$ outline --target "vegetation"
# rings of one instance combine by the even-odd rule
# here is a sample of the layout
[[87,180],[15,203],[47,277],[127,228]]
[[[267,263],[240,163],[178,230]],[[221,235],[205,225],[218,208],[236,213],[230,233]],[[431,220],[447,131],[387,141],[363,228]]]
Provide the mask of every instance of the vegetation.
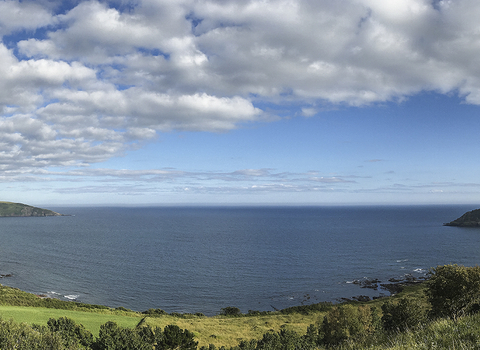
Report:
[[480,209],[476,209],[468,212],[464,214],[459,218],[456,219],[448,223],[443,224],[446,226],[450,226],[469,227],[479,227],[480,225]]
[[66,301],[53,298],[47,298],[22,291],[19,289],[6,286],[0,285],[0,305],[19,306],[41,307],[58,309],[69,310],[93,311],[97,312],[103,310],[111,310],[111,308],[105,306]]
[[12,217],[35,216],[57,216],[62,215],[51,210],[39,208],[24,204],[20,203],[16,203],[10,202],[0,201],[0,217]]
[[[396,296],[367,302],[351,302],[334,305],[323,303],[273,312],[250,311],[242,315],[237,307],[225,307],[216,317],[206,317],[201,314],[168,314],[160,309],[150,309],[140,314],[124,308],[86,307],[79,303],[65,302],[74,305],[62,310],[40,307],[22,292],[14,289],[9,293],[0,294],[0,302],[5,303],[1,296],[9,294],[8,300],[21,304],[33,304],[27,307],[8,307],[15,309],[46,310],[51,312],[68,313],[69,317],[48,318],[46,325],[0,320],[0,349],[149,349],[252,350],[275,349],[408,349],[412,348],[431,349],[467,349],[480,347],[480,319],[478,293],[480,281],[480,267],[467,267],[455,265],[437,266],[430,271],[430,278],[424,284],[407,288]],[[99,317],[116,317],[116,320],[129,319],[130,325],[124,325],[112,320],[105,321],[93,331],[89,320]],[[86,316],[86,323],[74,321],[80,314]],[[8,306],[2,306],[0,310],[1,317]]]
[[455,319],[466,314],[470,313],[479,309],[480,297],[480,266],[471,267],[467,267],[456,265],[445,265],[434,268],[430,271],[431,276],[428,283],[427,295],[429,301],[432,306],[432,317],[450,317]]
[[402,332],[410,329],[414,329],[423,324],[426,320],[426,309],[424,304],[418,300],[404,297],[403,297],[395,301],[392,299],[385,302],[381,308],[383,314],[381,318],[384,330],[389,332],[396,331]]

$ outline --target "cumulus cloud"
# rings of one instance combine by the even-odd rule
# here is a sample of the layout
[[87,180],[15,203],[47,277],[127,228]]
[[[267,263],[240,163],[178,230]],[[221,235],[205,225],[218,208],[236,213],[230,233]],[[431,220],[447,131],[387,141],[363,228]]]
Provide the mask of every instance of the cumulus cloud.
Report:
[[55,22],[55,18],[51,15],[50,11],[44,8],[40,5],[34,2],[21,2],[13,0],[8,0],[0,2],[0,35],[7,35],[16,30],[32,30],[49,25]]
[[297,114],[309,117],[316,115],[324,103],[356,106],[401,99],[421,91],[457,92],[469,103],[480,104],[480,47],[478,23],[480,4],[473,0],[448,1],[414,0],[271,0],[225,1],[209,0],[69,1],[30,1],[8,0],[0,3],[0,116],[0,156],[23,167],[66,166],[100,162],[124,152],[139,143],[155,139],[158,133],[174,130],[213,132],[225,132],[256,121],[273,117],[260,107],[264,103],[291,103],[299,109]]

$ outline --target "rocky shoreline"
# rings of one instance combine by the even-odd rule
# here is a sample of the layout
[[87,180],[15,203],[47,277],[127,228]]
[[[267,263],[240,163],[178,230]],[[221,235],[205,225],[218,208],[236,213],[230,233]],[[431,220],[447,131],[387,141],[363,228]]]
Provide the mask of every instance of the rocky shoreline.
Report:
[[[347,298],[348,297],[341,297],[336,300],[340,303],[356,301],[357,302],[365,302],[390,297],[402,292],[405,287],[420,284],[428,280],[427,276],[416,277],[410,274],[406,274],[401,278],[392,278],[388,279],[388,283],[384,283],[380,280],[376,278],[366,278],[355,280],[351,282],[347,282],[358,286],[363,289],[370,289],[376,291],[380,291],[380,295],[374,296],[362,295],[362,294]],[[52,298],[61,300],[58,297],[41,293],[32,293],[42,299]],[[11,273],[6,274],[0,274],[0,279],[15,276]],[[305,307],[305,303],[311,298],[308,294],[304,296],[306,299],[302,301],[301,305]],[[69,298],[68,301],[77,302],[76,298]],[[272,308],[276,311],[281,311],[276,308],[272,305]],[[383,294],[382,292],[385,292],[389,294]]]
[[399,293],[407,286],[419,284],[424,282],[428,279],[426,276],[416,277],[410,274],[406,274],[403,278],[391,278],[387,281],[391,283],[382,283],[378,278],[370,279],[354,280],[352,283],[361,287],[359,288],[366,288],[374,290],[386,291],[390,295],[383,295],[371,297],[366,295],[360,295],[349,298],[345,298],[343,297],[338,299],[339,302],[344,302],[355,301],[364,302],[387,297],[393,296]]

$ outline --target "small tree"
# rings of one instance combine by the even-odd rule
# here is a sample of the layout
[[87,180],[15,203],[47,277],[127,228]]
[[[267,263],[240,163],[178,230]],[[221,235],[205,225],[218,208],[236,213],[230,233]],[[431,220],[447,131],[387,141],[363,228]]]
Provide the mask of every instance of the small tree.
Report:
[[240,309],[236,307],[226,307],[221,309],[221,315],[230,316],[240,316],[242,315]]
[[456,265],[448,265],[438,266],[430,270],[430,277],[427,283],[426,295],[432,307],[432,316],[437,317],[450,317],[455,319],[477,308],[480,301],[480,266],[468,267]]

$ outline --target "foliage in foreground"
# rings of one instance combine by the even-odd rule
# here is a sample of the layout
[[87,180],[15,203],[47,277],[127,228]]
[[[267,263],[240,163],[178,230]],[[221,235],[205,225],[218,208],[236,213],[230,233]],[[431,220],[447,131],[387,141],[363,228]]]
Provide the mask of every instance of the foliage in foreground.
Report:
[[146,350],[159,349],[163,350],[172,349],[192,350],[197,349],[198,344],[194,339],[193,333],[173,325],[167,326],[163,329],[146,327],[140,325],[132,329],[118,326],[115,322],[108,322],[102,325],[98,337],[94,339],[93,335],[81,325],[67,318],[49,319],[47,326],[37,325],[18,324],[12,321],[6,321],[0,320],[0,349],[5,350],[46,350],[75,350],[80,349],[103,350]]
[[456,318],[475,311],[479,309],[480,297],[480,266],[470,267],[456,265],[450,265],[438,266],[430,271],[431,275],[426,292],[428,299],[432,307],[432,317],[447,317]]
[[[365,336],[354,338],[350,337],[337,344],[326,344],[322,343],[321,327],[311,325],[303,336],[291,330],[272,331],[265,333],[261,339],[257,340],[242,341],[230,350],[302,349],[306,350],[321,349],[389,349],[393,350],[408,349],[480,349],[480,314],[461,317],[456,320],[448,318],[422,324],[411,330],[386,332],[380,329]],[[7,350],[13,349],[26,350],[48,349],[55,350],[65,350],[90,349],[94,350],[119,349],[125,350],[178,349],[192,350],[197,348],[197,344],[194,339],[192,333],[174,326],[165,327],[163,331],[141,326],[132,329],[120,327],[113,322],[109,322],[103,325],[98,337],[94,339],[83,330],[82,326],[68,320],[51,320],[47,326],[19,324],[9,321],[0,321],[0,348]],[[202,347],[198,350],[227,350],[210,345],[209,347]]]

